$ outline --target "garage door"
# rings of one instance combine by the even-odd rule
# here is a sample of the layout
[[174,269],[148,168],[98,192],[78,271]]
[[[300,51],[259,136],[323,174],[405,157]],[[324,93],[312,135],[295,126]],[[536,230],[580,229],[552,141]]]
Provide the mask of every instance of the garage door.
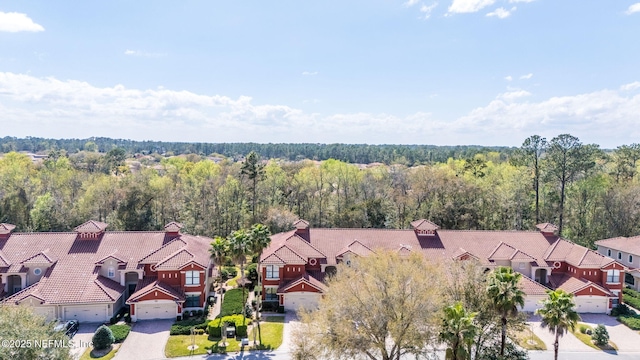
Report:
[[608,310],[608,298],[604,297],[594,296],[576,296],[575,299],[576,307],[576,311],[580,313],[606,313]]
[[526,296],[525,298],[525,302],[524,307],[520,310],[527,312],[535,312],[535,310],[542,307],[542,306],[540,302],[546,298],[546,296]]
[[65,307],[64,312],[64,320],[76,320],[80,322],[95,323],[100,322],[104,322],[108,320],[107,311],[107,305],[84,305],[86,306],[81,306]]
[[138,320],[161,319],[168,319],[175,318],[177,314],[177,306],[175,302],[171,301],[170,303],[140,303],[136,304],[136,315]]
[[32,311],[36,314],[43,316],[48,320],[50,321],[54,319],[55,319],[55,308],[53,307],[32,307]]
[[293,293],[286,293],[285,296],[284,305],[286,309],[295,310],[301,307],[310,310],[317,309],[320,297],[320,295],[316,293],[308,292],[295,292]]

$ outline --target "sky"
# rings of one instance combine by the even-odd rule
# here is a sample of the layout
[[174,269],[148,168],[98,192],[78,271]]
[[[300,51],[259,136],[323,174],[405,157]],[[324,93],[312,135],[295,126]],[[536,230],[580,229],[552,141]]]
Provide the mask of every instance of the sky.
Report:
[[568,132],[583,141],[609,148],[640,141],[640,2],[595,0],[417,0],[145,1],[43,1],[0,1],[0,137],[87,138],[97,136],[128,139],[197,142],[280,142],[518,146],[533,133],[550,138]]

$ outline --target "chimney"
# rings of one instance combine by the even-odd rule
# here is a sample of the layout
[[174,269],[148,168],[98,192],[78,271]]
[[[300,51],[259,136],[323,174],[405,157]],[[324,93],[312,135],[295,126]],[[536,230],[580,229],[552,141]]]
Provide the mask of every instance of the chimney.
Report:
[[549,223],[540,223],[542,224],[537,224],[536,227],[544,236],[556,236],[558,231],[558,227],[553,224]]
[[15,225],[11,224],[4,223],[0,223],[0,240],[4,240],[8,239],[15,228]]
[[309,241],[309,222],[305,220],[301,219],[297,220],[293,224],[296,230],[295,231],[296,234],[306,240]]
[[440,227],[434,223],[428,220],[424,219],[420,219],[412,222],[411,224],[417,236],[429,236],[434,237],[437,233],[437,231]]
[[181,235],[181,229],[183,228],[183,224],[173,221],[164,226],[164,228],[166,235],[173,238]]
[[108,225],[109,224],[101,222],[90,220],[78,226],[74,230],[80,239],[98,239],[104,232]]

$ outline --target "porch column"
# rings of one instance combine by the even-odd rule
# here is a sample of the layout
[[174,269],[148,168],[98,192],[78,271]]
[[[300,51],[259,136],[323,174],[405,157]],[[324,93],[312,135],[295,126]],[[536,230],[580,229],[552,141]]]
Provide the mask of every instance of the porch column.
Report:
[[21,290],[26,288],[26,274],[20,274],[21,282]]
[[121,286],[125,286],[125,271],[120,271],[120,284]]

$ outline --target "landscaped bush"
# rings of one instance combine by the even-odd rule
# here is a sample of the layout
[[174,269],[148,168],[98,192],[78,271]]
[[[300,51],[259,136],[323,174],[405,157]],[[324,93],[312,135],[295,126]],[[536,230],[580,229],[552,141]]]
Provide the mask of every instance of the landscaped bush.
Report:
[[258,279],[258,277],[257,264],[253,263],[254,264],[249,264],[247,267],[247,279],[253,282],[253,283],[257,283]]
[[638,315],[622,315],[618,317],[619,321],[627,326],[633,330],[640,330],[640,316]]
[[229,323],[235,324],[236,330],[236,336],[241,337],[247,337],[247,329],[248,325],[251,321],[251,319],[245,319],[243,323],[243,315],[232,315],[230,316],[225,316],[221,318],[219,317],[211,321],[208,326],[209,335],[214,338],[220,338],[222,329],[220,324]]
[[611,310],[611,316],[617,317],[623,315],[633,315],[636,313],[628,307],[626,304],[619,304]]
[[625,293],[626,294],[623,294],[623,302],[630,306],[640,310],[640,298],[637,298],[633,296],[629,295]]
[[596,345],[601,346],[607,345],[609,341],[609,336],[608,331],[607,331],[605,326],[601,324],[600,324],[598,325],[597,325],[593,332],[592,339]]
[[92,338],[93,345],[95,350],[101,350],[109,348],[115,341],[114,335],[111,330],[106,326],[102,325],[97,329]]
[[621,291],[623,291],[623,293],[631,296],[636,298],[640,298],[640,292],[634,290],[630,288],[625,288]]
[[231,267],[227,267],[223,268],[223,271],[226,271],[229,277],[229,278],[233,278],[237,276],[238,269],[233,266],[229,266]]
[[277,301],[264,301],[263,303],[262,301],[262,306],[261,311],[265,311],[269,312],[270,311],[274,311],[274,312],[278,310],[279,305]]
[[191,328],[195,326],[195,329],[200,329],[204,330],[207,328],[208,322],[205,318],[193,318],[193,319],[177,321],[172,325],[170,331],[170,335],[191,335]]
[[131,327],[128,325],[110,325],[109,328],[112,332],[114,339],[115,343],[121,343],[128,335],[130,331]]
[[243,289],[232,289],[225,293],[221,307],[221,311],[220,316],[225,316],[238,314],[242,314],[244,308]]
[[587,330],[588,329],[586,325],[580,325],[579,329],[580,333],[585,334],[586,334]]

